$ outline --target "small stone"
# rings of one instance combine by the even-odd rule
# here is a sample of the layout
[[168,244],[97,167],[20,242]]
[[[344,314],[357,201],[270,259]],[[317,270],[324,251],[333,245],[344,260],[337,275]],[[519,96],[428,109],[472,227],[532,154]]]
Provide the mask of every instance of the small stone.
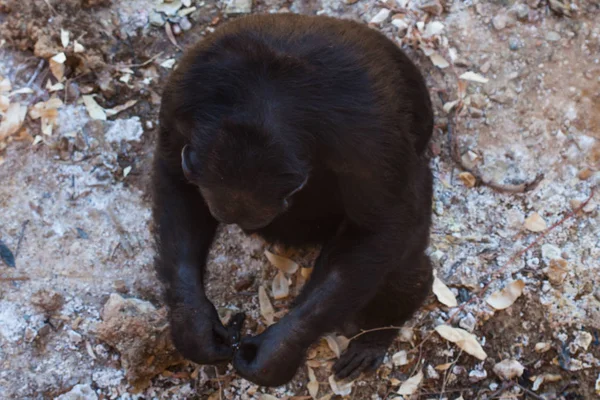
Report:
[[561,258],[562,251],[558,247],[551,244],[543,244],[541,248],[542,253],[542,257],[547,263],[551,260],[554,259]]
[[469,374],[469,380],[471,383],[475,383],[483,380],[487,378],[487,372],[484,370],[471,370]]
[[566,278],[568,271],[568,265],[567,261],[561,258],[560,258],[550,260],[549,267],[545,271],[549,281],[555,285],[561,285]]
[[73,387],[69,392],[61,395],[55,398],[55,400],[95,400],[99,399],[97,395],[89,384],[78,384]]
[[593,340],[593,338],[591,334],[585,331],[580,331],[575,334],[575,338],[572,344],[577,347],[585,351],[587,351]]
[[115,280],[113,284],[115,289],[118,293],[120,293],[124,294],[128,292],[128,288],[126,283],[124,280],[120,279],[116,280]]
[[469,107],[469,112],[471,117],[476,118],[480,118],[484,116],[483,110],[480,109],[475,107]]
[[518,38],[514,37],[513,37],[509,39],[509,49],[513,51],[517,51],[520,47],[520,42]]
[[25,330],[24,336],[23,338],[26,343],[31,343],[36,338],[37,334],[37,332],[33,329],[31,327],[27,327]]
[[439,379],[440,377],[439,373],[436,371],[432,365],[428,365],[426,370],[426,374],[428,379]]
[[551,344],[546,342],[539,342],[538,344],[537,342],[534,348],[537,353],[544,353],[550,350],[551,348]]
[[469,332],[473,332],[475,328],[476,324],[476,320],[472,314],[469,313],[459,321],[459,326]]
[[187,31],[191,29],[192,27],[192,25],[188,17],[184,17],[179,21],[179,25],[183,31]]
[[370,20],[370,23],[375,24],[380,24],[385,21],[386,21],[389,16],[391,12],[389,9],[383,8]]
[[504,380],[510,380],[516,377],[520,377],[523,373],[525,368],[517,360],[511,359],[509,360],[504,360],[496,364],[493,368],[494,373],[499,377]]
[[547,41],[553,41],[551,42],[558,41],[562,38],[561,37],[560,34],[554,31],[550,31],[546,33],[545,37]]
[[529,7],[525,4],[517,4],[514,8],[515,13],[518,19],[522,21],[527,20],[529,17]]
[[491,66],[491,62],[490,61],[487,61],[480,67],[480,71],[484,74],[485,74],[490,71]]
[[33,294],[31,298],[31,303],[35,306],[39,308],[48,313],[56,311],[62,307],[64,303],[64,299],[62,295],[56,291],[43,289]]
[[471,102],[472,105],[480,109],[481,109],[485,108],[486,104],[486,97],[480,94],[474,94],[470,96]]
[[499,14],[492,18],[492,23],[493,27],[497,30],[502,30],[507,27],[508,20],[507,16],[503,14]]
[[227,5],[225,9],[225,14],[249,14],[252,10],[252,0],[228,0]]
[[540,232],[544,231],[547,227],[545,220],[536,212],[535,212],[525,219],[524,227],[528,230],[532,232]]
[[171,2],[166,2],[157,4],[154,9],[156,12],[160,12],[165,14],[169,16],[174,16],[178,13],[177,12],[183,5],[181,1],[182,0],[174,0]]
[[74,344],[78,344],[82,342],[83,338],[82,335],[73,330],[69,330],[67,333],[70,342]]
[[400,351],[392,355],[392,362],[394,366],[403,366],[408,364],[408,362],[407,351],[403,350]]
[[439,0],[423,0],[425,1],[421,1],[421,3],[419,6],[420,9],[430,14],[437,15],[441,15],[443,11],[443,7]]
[[172,30],[173,34],[177,36],[181,34],[182,32],[182,30],[179,24],[173,24],[172,26]]
[[407,22],[403,19],[401,14],[397,14],[392,17],[392,22],[391,20],[392,25],[393,25],[398,28],[398,34],[399,36],[403,36],[405,35],[407,31],[409,26]]
[[149,21],[151,25],[156,27],[160,27],[164,26],[166,21],[162,14],[154,10],[149,13]]

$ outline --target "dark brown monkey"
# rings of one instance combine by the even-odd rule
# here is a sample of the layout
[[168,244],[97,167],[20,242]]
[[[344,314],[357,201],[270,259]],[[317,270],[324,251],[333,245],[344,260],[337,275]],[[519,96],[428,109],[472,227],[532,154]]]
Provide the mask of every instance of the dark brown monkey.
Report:
[[[166,285],[174,342],[183,355],[197,363],[208,364],[231,360],[238,374],[260,385],[275,386],[289,382],[301,363],[307,347],[328,332],[339,331],[351,336],[360,330],[400,324],[409,318],[428,295],[432,280],[430,261],[424,253],[428,242],[431,214],[432,176],[424,153],[433,128],[431,100],[419,70],[394,43],[376,31],[355,22],[287,14],[250,16],[229,22],[189,51],[182,59],[166,86],[160,113],[160,131],[154,163],[154,216],[157,226],[158,270]],[[248,232],[257,232],[270,241],[292,245],[323,244],[311,278],[288,315],[258,336],[243,338],[235,354],[228,329],[222,325],[212,303],[207,299],[203,284],[206,256],[219,223],[237,224]],[[383,330],[364,334],[353,341],[334,367],[337,378],[356,377],[359,373],[375,371],[397,331]]]

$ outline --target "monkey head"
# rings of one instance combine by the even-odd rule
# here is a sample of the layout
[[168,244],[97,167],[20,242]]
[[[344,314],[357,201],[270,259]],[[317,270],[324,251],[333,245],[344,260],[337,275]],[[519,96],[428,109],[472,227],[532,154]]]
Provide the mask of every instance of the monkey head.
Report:
[[204,134],[193,135],[191,143],[184,147],[181,154],[182,168],[186,179],[198,187],[214,218],[225,224],[236,224],[246,231],[258,230],[268,225],[279,215],[283,213],[291,206],[294,195],[304,187],[308,179],[308,162],[300,160],[297,153],[297,146],[285,142],[283,137],[270,134],[263,129],[249,124],[225,121],[214,135]]

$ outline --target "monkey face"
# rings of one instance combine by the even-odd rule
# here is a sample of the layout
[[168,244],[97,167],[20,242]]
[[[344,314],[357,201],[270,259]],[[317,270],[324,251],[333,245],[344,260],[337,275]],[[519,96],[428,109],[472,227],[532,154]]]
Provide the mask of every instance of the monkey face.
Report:
[[279,215],[285,212],[292,204],[293,196],[303,188],[307,182],[308,178],[295,173],[277,173],[277,168],[256,168],[252,171],[245,170],[244,177],[221,176],[218,180],[211,172],[209,167],[201,172],[195,167],[193,151],[187,144],[182,151],[182,169],[187,179],[198,187],[214,218],[224,224],[235,224],[248,231],[258,230],[268,225]]

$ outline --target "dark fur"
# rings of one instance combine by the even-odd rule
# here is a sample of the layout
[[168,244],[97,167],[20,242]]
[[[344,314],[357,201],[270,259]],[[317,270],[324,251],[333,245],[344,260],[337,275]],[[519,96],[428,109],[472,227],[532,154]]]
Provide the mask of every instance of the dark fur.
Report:
[[[401,324],[413,314],[429,292],[432,279],[430,262],[426,255],[431,215],[432,177],[424,153],[434,125],[429,95],[418,69],[393,43],[376,31],[357,23],[326,18],[291,15],[259,15],[233,20],[188,52],[172,75],[164,93],[154,169],[154,217],[158,228],[158,271],[166,283],[174,342],[185,357],[202,364],[231,360],[240,375],[260,385],[277,386],[292,379],[309,345],[328,332],[341,331],[350,334],[366,329]],[[288,315],[256,337],[245,338],[234,355],[227,329],[223,327],[212,304],[206,299],[203,283],[206,256],[218,223],[213,215],[264,235],[267,240],[294,245],[317,243],[324,245],[311,278]],[[375,370],[397,332],[389,330],[368,333],[354,340],[334,368],[339,379]],[[186,147],[186,180],[181,165],[181,150]],[[290,198],[290,194],[308,177],[308,184]]]

